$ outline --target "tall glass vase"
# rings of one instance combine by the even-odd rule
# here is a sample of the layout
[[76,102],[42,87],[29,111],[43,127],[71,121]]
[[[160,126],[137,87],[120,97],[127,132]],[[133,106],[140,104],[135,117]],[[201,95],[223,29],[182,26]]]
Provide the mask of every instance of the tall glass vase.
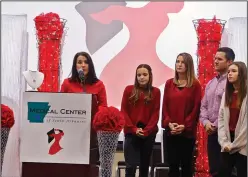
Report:
[[[198,60],[197,59],[198,69],[198,78],[202,86],[202,96],[204,93],[206,85],[216,74],[214,67],[214,58],[217,51],[220,46],[223,31],[226,21],[214,18],[212,19],[202,19],[192,20],[197,34],[198,42],[197,54]],[[209,170],[208,160],[207,147],[207,140],[208,136],[204,129],[203,125],[200,123],[198,123],[197,128],[196,147],[197,145],[197,155],[195,158],[195,177],[210,177]]]
[[38,67],[39,71],[44,74],[44,80],[38,91],[43,92],[58,92],[60,84],[61,64],[61,56],[64,39],[67,28],[65,27],[67,20],[60,18],[58,14],[54,13],[49,13],[43,14],[35,17],[34,21],[35,21],[38,50],[39,54]]
[[8,128],[2,127],[1,130],[1,171],[0,169],[1,173],[1,177],[2,175],[2,168],[3,164],[4,156],[5,151],[8,139],[10,130],[10,128]]

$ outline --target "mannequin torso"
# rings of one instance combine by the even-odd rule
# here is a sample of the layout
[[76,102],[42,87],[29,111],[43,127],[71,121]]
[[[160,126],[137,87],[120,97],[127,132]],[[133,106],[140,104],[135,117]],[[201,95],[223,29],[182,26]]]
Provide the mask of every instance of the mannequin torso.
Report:
[[24,77],[29,86],[32,88],[32,91],[37,91],[37,88],[39,88],[43,82],[44,78],[44,74],[38,71],[26,70],[28,71],[24,71],[23,74]]

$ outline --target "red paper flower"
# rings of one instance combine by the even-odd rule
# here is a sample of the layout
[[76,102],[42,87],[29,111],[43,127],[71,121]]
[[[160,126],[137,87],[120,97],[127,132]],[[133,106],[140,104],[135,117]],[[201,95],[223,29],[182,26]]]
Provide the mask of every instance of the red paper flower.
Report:
[[39,59],[38,63],[39,67],[39,71],[43,73],[44,75],[44,80],[38,91],[43,92],[58,92],[59,90],[60,65],[61,57],[61,47],[62,37],[64,32],[64,28],[66,21],[65,19],[60,18],[58,14],[50,12],[45,14],[43,13],[39,15],[34,18],[36,30],[37,42],[38,40]]
[[11,109],[7,106],[3,104],[1,104],[1,127],[11,128],[14,124],[15,123],[13,110]]
[[210,41],[217,41],[221,40],[222,32],[223,28],[220,21],[219,23],[215,16],[212,20],[208,20],[202,19],[198,20],[198,25],[197,29],[198,41],[205,41],[203,42]]
[[121,132],[125,124],[125,121],[124,116],[117,108],[110,106],[112,107],[100,107],[99,110],[96,114],[93,121],[93,126],[96,131],[106,131]]
[[50,12],[50,13],[45,14],[43,13],[38,16],[36,16],[34,20],[35,22],[36,29],[38,38],[40,40],[51,40],[49,39],[57,40],[55,39],[60,40],[63,34],[64,23],[61,20],[58,14]]

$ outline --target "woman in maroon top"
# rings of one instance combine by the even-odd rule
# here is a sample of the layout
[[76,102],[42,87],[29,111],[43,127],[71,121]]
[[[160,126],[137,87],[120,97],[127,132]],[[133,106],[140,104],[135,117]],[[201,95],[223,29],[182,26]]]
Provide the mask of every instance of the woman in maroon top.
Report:
[[[78,52],[74,57],[71,73],[71,77],[64,80],[61,87],[61,92],[72,93],[83,93],[83,92],[92,94],[96,96],[97,104],[99,106],[107,106],[107,102],[105,86],[104,86],[103,82],[98,79],[96,75],[93,62],[89,54],[85,52]],[[79,77],[79,70],[83,71],[83,77]]]
[[227,79],[225,92],[223,95],[219,113],[218,122],[218,140],[221,147],[221,152],[220,176],[227,177],[231,177],[233,167],[236,166],[237,172],[237,177],[247,177],[247,69],[245,63],[241,62],[233,62],[228,69],[228,75]]
[[177,56],[175,67],[175,77],[167,81],[165,85],[164,92],[163,104],[162,113],[162,127],[165,128],[164,134],[165,154],[167,154],[169,169],[169,177],[180,177],[179,167],[181,166],[182,172],[182,177],[193,177],[193,166],[192,162],[193,158],[193,151],[195,143],[196,127],[199,115],[201,98],[201,87],[199,81],[196,79],[194,69],[193,60],[191,55],[187,53],[182,53]]
[[142,64],[137,67],[135,78],[135,84],[127,86],[124,91],[121,107],[121,111],[125,114],[125,118],[126,122],[124,129],[125,138],[124,147],[124,154],[126,166],[126,177],[135,177],[136,167],[139,164],[139,177],[148,177],[148,173],[150,158],[158,129],[157,122],[158,124],[160,105],[160,90],[157,88],[152,86],[152,82],[153,78],[152,74],[152,70],[150,66],[146,64]]

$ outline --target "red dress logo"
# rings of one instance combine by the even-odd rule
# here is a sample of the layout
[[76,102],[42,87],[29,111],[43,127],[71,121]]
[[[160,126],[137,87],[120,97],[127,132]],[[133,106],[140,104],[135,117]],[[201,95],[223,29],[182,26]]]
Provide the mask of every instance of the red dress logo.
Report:
[[47,133],[48,137],[48,143],[50,143],[54,140],[53,144],[51,145],[49,149],[49,153],[50,155],[54,155],[59,152],[59,151],[63,149],[60,145],[60,141],[62,137],[63,135],[64,137],[64,133],[63,131],[59,129],[54,129],[54,128]]

